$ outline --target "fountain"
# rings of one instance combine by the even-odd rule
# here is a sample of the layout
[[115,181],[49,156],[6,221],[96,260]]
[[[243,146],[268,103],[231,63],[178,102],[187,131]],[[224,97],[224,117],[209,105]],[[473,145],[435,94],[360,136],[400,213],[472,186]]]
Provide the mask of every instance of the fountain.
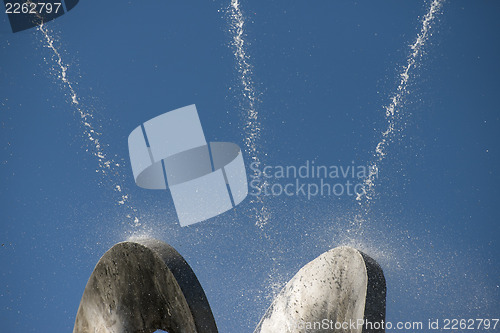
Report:
[[[162,330],[172,333],[214,333],[218,331],[208,300],[194,272],[178,252],[166,243],[152,239],[120,242],[106,252],[96,266],[86,286],[78,311],[73,333],[120,333],[131,332],[152,333]],[[371,257],[351,247],[339,247],[324,253],[304,266],[288,283],[278,295],[261,320],[254,333],[317,332],[321,331],[338,332],[385,332],[381,324],[385,319],[385,304],[386,290],[385,279],[381,268]]]

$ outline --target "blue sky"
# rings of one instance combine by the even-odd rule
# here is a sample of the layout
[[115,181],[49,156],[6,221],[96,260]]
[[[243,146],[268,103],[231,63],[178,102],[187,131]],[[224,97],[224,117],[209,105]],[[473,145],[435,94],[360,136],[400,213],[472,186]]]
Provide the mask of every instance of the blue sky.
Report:
[[[430,36],[410,75],[395,134],[390,140],[375,185],[376,198],[361,209],[352,196],[311,197],[279,195],[262,199],[269,218],[266,225],[256,226],[262,206],[251,196],[234,210],[186,229],[179,226],[169,192],[144,190],[135,186],[128,159],[127,136],[143,122],[165,112],[196,103],[207,140],[236,142],[248,153],[245,142],[248,108],[234,54],[230,1],[129,2],[120,6],[85,0],[67,14],[46,25],[67,68],[67,76],[77,95],[80,109],[92,115],[91,126],[97,131],[107,158],[121,165],[103,173],[85,129],[57,63],[41,32],[35,29],[15,34],[0,34],[0,255],[0,332],[71,332],[82,292],[95,264],[107,249],[133,235],[151,236],[172,244],[189,262],[204,287],[221,332],[252,332],[274,295],[305,263],[332,247],[350,243],[379,261],[387,278],[387,320],[426,320],[440,318],[498,318],[500,310],[500,216],[499,209],[500,120],[498,97],[500,71],[498,38],[500,5],[497,1],[446,1],[432,25]],[[310,160],[319,165],[367,165],[374,160],[375,148],[387,126],[385,109],[396,92],[401,74],[430,4],[426,1],[242,1],[240,5],[245,23],[243,37],[260,126],[257,154],[262,165],[302,165]],[[356,226],[351,223],[360,211],[364,221]],[[123,194],[130,196],[126,205],[117,204]],[[139,217],[135,224],[128,214]]]

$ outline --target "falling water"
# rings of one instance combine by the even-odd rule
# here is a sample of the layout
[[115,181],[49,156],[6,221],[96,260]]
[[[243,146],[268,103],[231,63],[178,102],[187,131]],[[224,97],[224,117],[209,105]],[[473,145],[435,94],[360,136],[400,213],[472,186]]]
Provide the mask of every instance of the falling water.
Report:
[[117,179],[119,174],[118,168],[122,167],[121,163],[116,162],[113,158],[109,158],[105,151],[104,147],[99,138],[101,134],[95,128],[92,124],[93,116],[90,112],[84,110],[81,105],[73,83],[68,78],[68,66],[63,61],[61,53],[55,45],[56,41],[53,36],[53,32],[48,29],[43,23],[37,29],[42,33],[45,43],[45,47],[49,48],[53,53],[53,58],[57,65],[56,70],[58,73],[57,78],[60,79],[67,90],[71,99],[71,104],[77,112],[81,124],[83,128],[83,134],[92,148],[85,150],[95,156],[98,162],[98,166],[96,172],[101,174],[107,182],[113,186],[113,190],[118,194],[117,204],[126,208],[127,212],[126,218],[131,220],[135,226],[140,226],[139,219],[136,215],[137,209],[132,206],[128,203],[130,194],[124,193],[122,185],[118,183]]
[[400,82],[395,92],[392,97],[389,105],[385,107],[385,115],[388,124],[386,130],[381,133],[381,139],[375,149],[373,159],[370,163],[369,174],[364,180],[363,185],[363,190],[358,193],[356,200],[367,208],[375,193],[375,179],[378,173],[380,163],[384,160],[387,155],[387,149],[396,134],[402,130],[400,126],[401,112],[405,97],[409,94],[408,85],[411,72],[416,66],[418,60],[421,56],[426,42],[431,34],[430,32],[432,24],[440,10],[444,0],[433,0],[429,10],[423,18],[421,28],[414,43],[410,47],[411,51],[407,59],[407,63],[400,74]]
[[246,52],[244,25],[245,25],[245,20],[240,8],[240,4],[238,0],[231,0],[230,11],[230,27],[233,34],[232,43],[236,60],[236,64],[239,75],[240,83],[242,87],[244,100],[241,104],[247,104],[239,106],[245,109],[245,123],[244,128],[245,136],[245,150],[253,162],[258,160],[258,141],[260,137],[261,125],[256,107],[257,102],[255,85],[253,79],[253,72],[252,67],[249,62],[249,57]]
[[[253,71],[249,56],[246,51],[245,33],[244,29],[245,25],[245,19],[241,10],[239,0],[231,0],[228,14],[230,22],[230,30],[232,34],[232,39],[231,43],[236,62],[236,66],[239,76],[239,82],[241,86],[243,96],[240,103],[240,107],[244,110],[244,142],[246,155],[250,158],[252,162],[260,162],[259,154],[261,154],[259,142],[262,128],[257,109],[257,104],[258,100],[253,75]],[[256,225],[262,228],[267,224],[270,218],[270,212],[260,196],[252,199],[253,208],[256,215]],[[266,186],[265,181],[260,181],[262,187]]]

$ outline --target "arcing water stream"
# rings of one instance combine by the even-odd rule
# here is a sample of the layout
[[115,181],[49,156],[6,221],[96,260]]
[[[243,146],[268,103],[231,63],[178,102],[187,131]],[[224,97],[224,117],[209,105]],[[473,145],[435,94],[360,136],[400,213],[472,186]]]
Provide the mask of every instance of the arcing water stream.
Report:
[[[238,73],[242,94],[240,101],[240,107],[243,111],[244,131],[244,141],[246,157],[251,162],[259,162],[263,154],[260,142],[262,127],[259,113],[257,109],[258,99],[255,84],[253,78],[253,71],[249,56],[246,50],[245,29],[245,18],[241,10],[239,0],[232,0],[228,12],[230,30],[232,34],[232,39],[231,44],[236,62],[236,69]],[[270,216],[270,211],[262,197],[252,197],[252,204],[257,226],[262,228],[269,222]],[[264,182],[261,182],[262,186],[266,186]]]
[[443,0],[433,0],[427,13],[423,18],[421,28],[414,43],[410,45],[410,53],[408,56],[406,65],[400,75],[400,81],[393,95],[390,99],[391,101],[389,105],[385,107],[385,115],[388,124],[386,130],[381,133],[381,138],[379,142],[376,146],[373,159],[370,163],[370,172],[363,183],[364,190],[357,195],[356,200],[361,203],[367,205],[370,200],[373,199],[375,192],[375,179],[381,163],[387,156],[387,149],[391,142],[402,130],[401,125],[401,121],[404,116],[403,111],[405,97],[409,94],[408,85],[412,72],[415,68],[419,59],[422,55],[423,50],[426,42],[431,34],[431,28],[443,4]]
[[119,177],[122,172],[122,164],[109,157],[105,150],[105,145],[101,144],[100,137],[101,133],[96,130],[92,123],[94,118],[92,113],[84,109],[79,100],[79,98],[73,84],[68,77],[68,72],[69,66],[63,61],[62,54],[56,46],[57,41],[53,36],[53,32],[43,24],[37,28],[42,33],[43,37],[42,41],[45,43],[45,47],[49,48],[53,53],[52,59],[55,63],[55,75],[62,84],[70,98],[70,104],[74,109],[81,125],[83,129],[83,136],[86,140],[88,146],[87,150],[97,159],[98,165],[96,172],[100,174],[103,178],[103,184],[112,187],[114,191],[119,195],[116,201],[118,205],[125,207],[127,219],[135,226],[139,226],[140,224],[137,214],[137,209],[129,203],[129,194],[124,193],[123,186],[119,181]]

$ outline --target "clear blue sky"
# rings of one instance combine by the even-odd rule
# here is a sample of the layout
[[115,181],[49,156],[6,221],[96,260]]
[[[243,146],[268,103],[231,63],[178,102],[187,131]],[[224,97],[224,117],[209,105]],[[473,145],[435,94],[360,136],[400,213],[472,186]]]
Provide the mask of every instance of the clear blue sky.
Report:
[[[95,264],[108,248],[135,233],[158,238],[171,244],[188,260],[205,289],[221,332],[252,332],[276,292],[301,266],[330,248],[344,244],[355,245],[380,262],[387,278],[387,320],[425,321],[437,318],[498,318],[500,314],[500,186],[500,110],[498,104],[500,70],[498,34],[500,30],[500,3],[496,1],[452,1],[445,2],[410,79],[398,131],[387,150],[387,156],[381,164],[375,190],[378,194],[360,230],[349,225],[358,209],[353,197],[266,197],[264,203],[271,216],[264,228],[256,226],[255,205],[250,198],[229,213],[181,230],[168,192],[142,190],[135,186],[128,160],[127,135],[140,123],[175,108],[196,103],[208,141],[232,141],[244,147],[245,104],[233,52],[227,10],[230,1],[145,1],[130,1],[119,5],[109,2],[83,1],[69,13],[49,24],[82,108],[93,115],[92,125],[99,133],[107,155],[122,164],[116,171],[101,175],[81,122],[51,51],[38,30],[0,36],[0,332],[71,332],[82,292]],[[257,110],[262,126],[258,155],[264,165],[302,165],[308,160],[320,165],[365,165],[372,161],[375,148],[387,126],[384,108],[393,96],[403,67],[430,3],[426,1],[393,1],[242,1],[246,45],[258,99]],[[119,204],[114,186],[120,184],[141,220],[138,228],[127,218],[128,210]]]

